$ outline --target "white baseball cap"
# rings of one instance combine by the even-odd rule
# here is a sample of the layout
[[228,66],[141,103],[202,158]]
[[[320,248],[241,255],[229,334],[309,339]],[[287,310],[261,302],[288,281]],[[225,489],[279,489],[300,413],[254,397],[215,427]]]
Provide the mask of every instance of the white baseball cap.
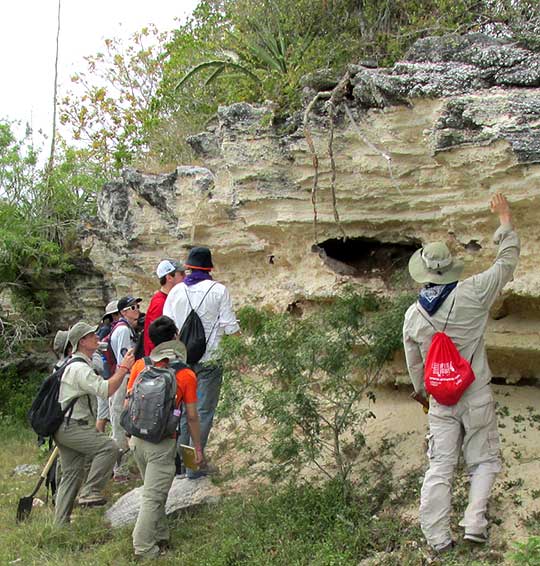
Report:
[[176,271],[185,272],[184,265],[180,262],[168,259],[166,259],[161,261],[157,267],[156,272],[158,278],[162,278],[168,274]]

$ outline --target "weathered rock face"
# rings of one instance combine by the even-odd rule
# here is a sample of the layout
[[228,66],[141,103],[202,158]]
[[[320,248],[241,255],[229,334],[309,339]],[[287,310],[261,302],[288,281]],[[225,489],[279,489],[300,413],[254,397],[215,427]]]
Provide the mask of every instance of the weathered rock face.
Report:
[[[189,139],[203,166],[181,166],[169,175],[149,175],[126,169],[121,180],[106,184],[99,201],[99,226],[83,241],[95,266],[115,288],[116,296],[129,292],[148,299],[157,285],[154,268],[163,257],[184,258],[191,245],[207,245],[213,250],[216,277],[229,286],[236,305],[249,303],[280,308],[333,295],[350,282],[383,292],[398,290],[408,282],[401,276],[408,256],[420,243],[438,239],[447,241],[466,261],[468,275],[488,267],[496,254],[490,239],[498,221],[488,211],[489,194],[502,190],[509,198],[523,242],[522,258],[514,281],[508,286],[488,338],[495,374],[515,377],[536,376],[540,371],[537,331],[540,317],[540,277],[538,273],[538,219],[540,163],[540,55],[494,39],[477,35],[462,37],[431,38],[417,42],[405,61],[387,70],[351,65],[349,91],[337,110],[333,144],[338,223],[332,203],[332,169],[328,151],[329,123],[324,100],[316,103],[308,121],[318,158],[317,227],[314,231],[312,193],[314,178],[313,158],[301,127],[301,116],[280,127],[274,123],[272,106],[237,104],[218,110],[218,126]],[[306,101],[316,94],[311,86],[322,82],[306,80]],[[331,88],[334,82],[326,75],[323,88]]]

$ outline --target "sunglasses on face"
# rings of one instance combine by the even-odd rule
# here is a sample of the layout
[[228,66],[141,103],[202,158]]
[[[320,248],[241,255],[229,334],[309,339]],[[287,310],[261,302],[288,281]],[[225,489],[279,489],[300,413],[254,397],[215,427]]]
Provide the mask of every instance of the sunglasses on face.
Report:
[[128,307],[122,310],[139,310],[140,308],[139,304],[134,304],[136,305],[132,305]]

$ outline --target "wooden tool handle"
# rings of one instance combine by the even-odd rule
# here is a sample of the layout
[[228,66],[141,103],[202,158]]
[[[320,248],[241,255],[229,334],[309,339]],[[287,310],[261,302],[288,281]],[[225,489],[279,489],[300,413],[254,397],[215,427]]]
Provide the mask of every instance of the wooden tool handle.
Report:
[[55,447],[48,460],[45,467],[40,475],[41,478],[45,479],[49,471],[55,462],[59,452],[58,446],[55,446]]

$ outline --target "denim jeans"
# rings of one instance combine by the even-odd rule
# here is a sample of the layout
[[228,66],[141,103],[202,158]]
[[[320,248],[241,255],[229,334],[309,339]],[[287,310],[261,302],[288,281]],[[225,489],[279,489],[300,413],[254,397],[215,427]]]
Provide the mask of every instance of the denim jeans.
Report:
[[[197,376],[197,396],[198,400],[197,407],[200,421],[201,441],[201,445],[203,449],[205,448],[212,425],[214,416],[218,403],[222,381],[223,371],[221,367],[214,365],[208,365],[196,364],[192,367]],[[192,445],[187,425],[187,417],[185,409],[181,417],[180,432],[178,439],[178,444]],[[188,470],[188,477],[192,474]]]

